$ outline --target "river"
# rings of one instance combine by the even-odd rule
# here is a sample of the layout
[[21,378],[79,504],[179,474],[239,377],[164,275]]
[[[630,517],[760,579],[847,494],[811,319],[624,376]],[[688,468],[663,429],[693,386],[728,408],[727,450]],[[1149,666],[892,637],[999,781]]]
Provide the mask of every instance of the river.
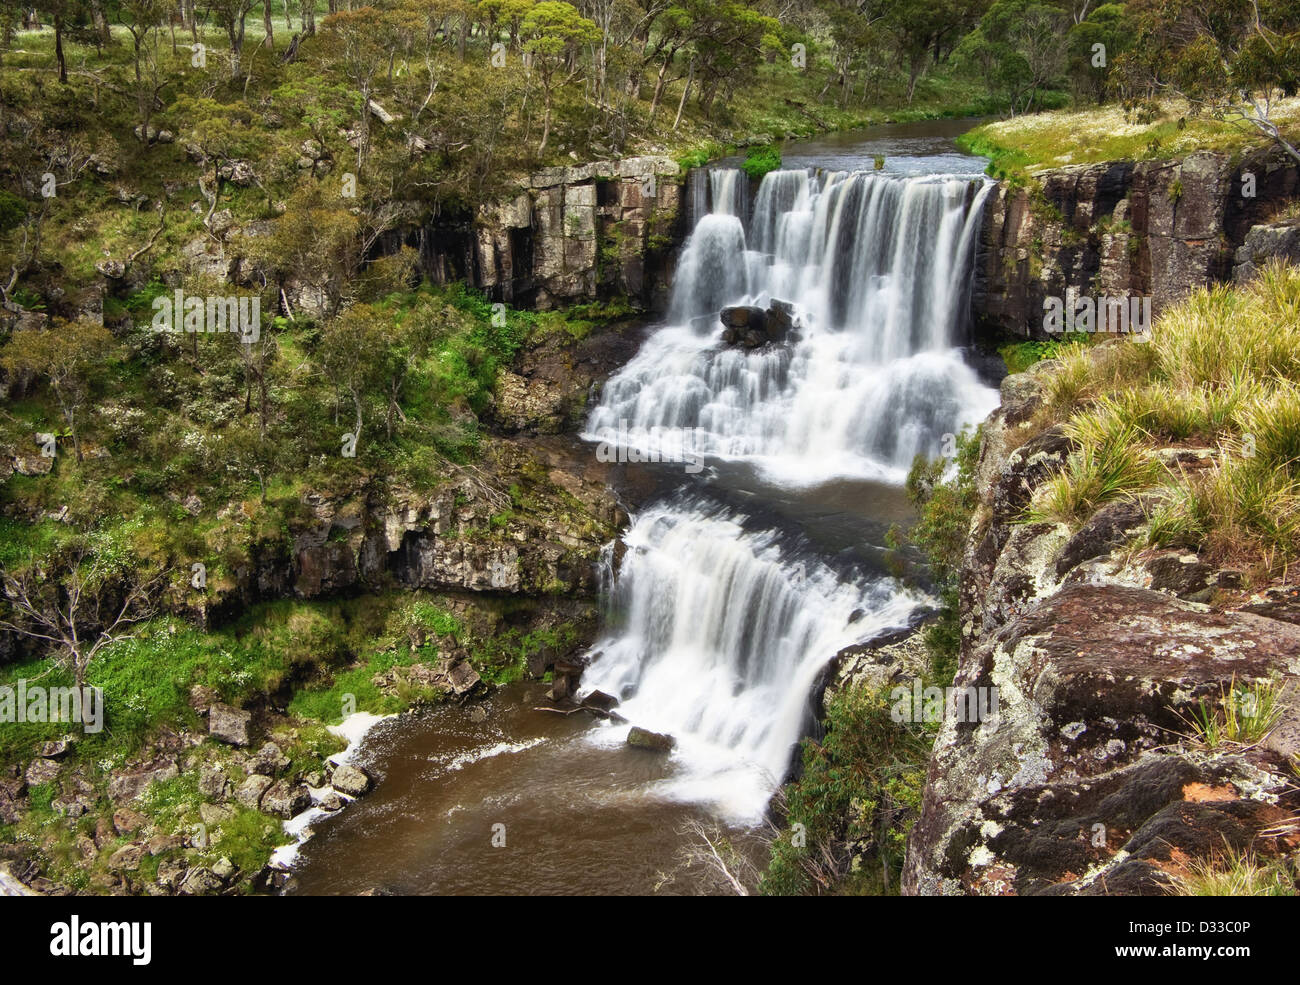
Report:
[[[971,258],[985,194],[984,160],[962,155],[952,141],[971,121],[936,121],[786,144],[781,171],[767,175],[754,195],[732,161],[693,173],[688,188],[693,228],[679,258],[669,317],[649,333],[638,354],[606,383],[583,437],[674,460],[644,465],[667,491],[635,506],[622,561],[610,583],[604,627],[581,685],[616,695],[629,722],[676,737],[671,757],[627,747],[628,725],[548,714],[543,683],[505,687],[474,709],[449,705],[377,725],[356,757],[384,780],[375,792],[320,825],[301,851],[287,892],[439,894],[694,893],[718,888],[682,859],[700,826],[726,838],[738,851],[761,864],[766,807],[812,721],[815,683],[838,648],[914,621],[930,600],[888,577],[881,559],[886,529],[909,518],[901,483],[915,453],[938,454],[944,437],[986,416],[998,399],[965,355]],[[752,349],[721,344],[718,310],[726,304],[768,305],[774,298],[793,304],[797,322],[791,341]]]

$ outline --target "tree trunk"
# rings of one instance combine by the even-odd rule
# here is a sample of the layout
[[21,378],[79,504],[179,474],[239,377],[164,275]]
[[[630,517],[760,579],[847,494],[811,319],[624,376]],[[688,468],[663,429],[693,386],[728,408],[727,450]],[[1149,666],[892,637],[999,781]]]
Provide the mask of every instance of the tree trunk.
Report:
[[68,84],[66,62],[62,41],[63,35],[63,24],[61,15],[56,14],[54,18],[55,44],[55,53],[58,70],[58,81],[62,84]]

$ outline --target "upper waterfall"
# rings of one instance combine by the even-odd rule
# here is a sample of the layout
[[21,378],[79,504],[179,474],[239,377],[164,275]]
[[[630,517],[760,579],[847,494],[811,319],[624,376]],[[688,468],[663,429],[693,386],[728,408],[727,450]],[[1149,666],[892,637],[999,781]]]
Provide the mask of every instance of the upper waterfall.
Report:
[[[747,217],[744,178],[734,169],[708,171],[709,211],[700,215],[680,259],[670,307],[670,321],[607,386],[589,421],[588,437],[607,439],[616,434],[642,448],[654,448],[664,428],[691,428],[692,451],[719,458],[747,458],[787,482],[814,482],[837,475],[900,480],[916,453],[937,454],[944,433],[956,433],[989,413],[997,399],[955,350],[965,327],[974,244],[989,183],[979,178],[785,170],[765,175]],[[722,346],[719,310],[727,304],[768,305],[774,298],[793,303],[799,329],[791,342],[748,349]]]

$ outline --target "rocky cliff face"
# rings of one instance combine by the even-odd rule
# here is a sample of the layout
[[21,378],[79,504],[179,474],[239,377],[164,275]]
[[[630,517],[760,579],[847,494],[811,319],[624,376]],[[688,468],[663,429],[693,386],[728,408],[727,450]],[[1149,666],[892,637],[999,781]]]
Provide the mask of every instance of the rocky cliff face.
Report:
[[423,273],[438,283],[463,278],[496,299],[541,310],[621,295],[647,309],[658,310],[664,305],[673,253],[685,232],[681,207],[683,182],[678,164],[669,157],[649,156],[546,169],[523,180],[514,196],[482,207],[475,216],[404,228],[383,238],[378,250],[389,253],[404,244],[417,248]]
[[[1229,848],[1266,855],[1295,849],[1296,788],[1286,777],[1287,763],[1300,752],[1300,705],[1294,676],[1300,673],[1300,607],[1293,592],[1240,593],[1240,571],[1215,570],[1195,556],[1177,551],[1128,551],[1120,545],[1147,521],[1140,502],[1105,505],[1077,531],[1060,524],[1023,522],[1018,515],[1036,487],[1063,465],[1071,445],[1056,429],[1034,434],[1031,419],[1049,362],[1003,382],[1003,406],[985,423],[976,482],[980,504],[969,532],[962,580],[963,644],[955,687],[997,687],[998,715],[980,722],[947,717],[935,744],[920,817],[912,831],[903,891],[912,894],[1158,894],[1192,861]],[[1224,689],[1277,675],[1284,681],[1282,722],[1263,743],[1247,748],[1228,743],[1212,749],[1189,739],[1189,720],[1202,700],[1217,702]]]
[[[1063,297],[1069,288],[1081,295],[1112,297],[1149,296],[1156,312],[1197,284],[1229,280],[1245,265],[1257,265],[1268,256],[1280,255],[1300,260],[1300,239],[1270,229],[1279,206],[1300,194],[1300,173],[1290,159],[1274,151],[1258,152],[1238,161],[1222,153],[1204,151],[1171,161],[1114,162],[1066,167],[1042,172],[1025,187],[1002,182],[989,197],[976,258],[972,296],[977,325],[986,332],[1043,338],[1044,297]],[[1277,225],[1280,230],[1294,226],[1284,220]],[[1248,176],[1254,176],[1253,197],[1250,192]]]
[[[504,442],[496,449],[498,477],[475,471],[426,493],[374,484],[345,494],[307,493],[302,500],[302,514],[281,537],[247,543],[244,558],[209,580],[207,598],[193,613],[200,622],[220,621],[256,602],[284,597],[310,599],[393,587],[513,595],[595,598],[600,553],[626,519],[595,460],[585,473],[558,444],[519,446]],[[528,508],[516,510],[494,489],[508,480],[527,483]],[[242,503],[228,506],[222,518],[239,523]]]

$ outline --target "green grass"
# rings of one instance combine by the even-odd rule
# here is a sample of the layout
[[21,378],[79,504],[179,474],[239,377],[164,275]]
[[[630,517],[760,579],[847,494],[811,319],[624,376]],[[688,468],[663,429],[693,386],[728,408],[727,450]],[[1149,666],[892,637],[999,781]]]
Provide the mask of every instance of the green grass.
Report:
[[1273,858],[1263,859],[1252,852],[1227,849],[1210,858],[1194,860],[1189,866],[1189,872],[1178,877],[1169,891],[1173,896],[1300,896],[1295,865],[1284,859]]
[[[1236,155],[1266,142],[1252,130],[1206,116],[1194,117],[1186,105],[1170,102],[1163,105],[1157,119],[1144,123],[1132,121],[1119,105],[1033,114],[981,125],[957,140],[963,150],[990,158],[989,174],[1021,183],[1037,171],[1069,165],[1125,160],[1172,160],[1197,150],[1218,150]],[[1277,115],[1284,129],[1300,126],[1300,100],[1287,100]]]
[[[1061,421],[1080,444],[1064,471],[1042,487],[1031,506],[1038,515],[1078,522],[1103,502],[1145,489],[1161,490],[1164,500],[1154,509],[1146,536],[1149,544],[1190,546],[1218,561],[1258,569],[1261,576],[1282,571],[1300,555],[1300,268],[1273,264],[1248,285],[1206,287],[1164,311],[1153,327],[1151,342],[1062,347],[1046,386],[1044,409],[1036,419],[1039,426]],[[1206,468],[1166,470],[1148,453],[1180,442],[1213,450]]]
[[750,148],[740,168],[751,179],[758,179],[770,172],[781,168],[782,159],[779,148],[773,145]]
[[1276,727],[1282,717],[1281,694],[1284,685],[1279,680],[1255,681],[1249,684],[1238,684],[1234,676],[1230,684],[1221,688],[1217,699],[1212,702],[1201,700],[1192,712],[1182,717],[1191,729],[1190,738],[1212,750],[1228,745],[1249,746],[1259,743]]

